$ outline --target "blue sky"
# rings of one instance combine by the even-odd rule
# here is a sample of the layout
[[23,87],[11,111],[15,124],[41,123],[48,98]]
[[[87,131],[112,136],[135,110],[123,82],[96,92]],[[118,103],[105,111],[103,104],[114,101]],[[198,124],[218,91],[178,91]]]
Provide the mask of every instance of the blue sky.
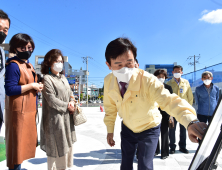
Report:
[[12,23],[6,41],[7,44],[12,36],[17,33],[28,33],[34,40],[36,48],[30,60],[33,65],[34,63],[35,55],[44,55],[50,50],[54,48],[61,49],[64,55],[69,57],[69,61],[74,69],[86,68],[81,57],[89,56],[93,58],[89,60],[89,69],[90,73],[89,80],[89,84],[95,84],[100,87],[103,85],[103,78],[110,72],[105,64],[105,50],[108,43],[118,37],[126,37],[130,38],[137,48],[140,67],[144,69],[145,64],[172,64],[176,62],[184,67],[184,74],[193,71],[193,66],[188,66],[187,57],[200,54],[201,57],[196,67],[197,70],[206,66],[210,66],[221,62],[222,54],[222,2],[214,0],[188,0],[184,1],[172,0],[87,0],[18,0],[10,0],[4,1],[2,0],[0,8],[10,15]]

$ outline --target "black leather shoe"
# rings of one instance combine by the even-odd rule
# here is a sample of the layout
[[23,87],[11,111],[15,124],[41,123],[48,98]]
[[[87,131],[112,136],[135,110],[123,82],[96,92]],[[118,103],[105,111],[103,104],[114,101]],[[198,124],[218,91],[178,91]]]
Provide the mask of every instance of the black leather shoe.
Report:
[[190,152],[185,148],[180,148],[179,151],[187,154]]
[[165,159],[169,156],[164,156],[162,157],[161,155],[161,159]]
[[175,153],[175,149],[170,149],[170,154],[174,154]]
[[153,156],[156,156],[160,153],[155,152],[155,155]]

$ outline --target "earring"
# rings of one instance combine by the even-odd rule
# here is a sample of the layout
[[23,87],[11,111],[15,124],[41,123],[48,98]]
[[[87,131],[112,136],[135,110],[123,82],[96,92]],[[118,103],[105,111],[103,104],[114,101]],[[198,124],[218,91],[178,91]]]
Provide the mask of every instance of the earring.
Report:
[[49,68],[49,74],[52,74],[50,67]]

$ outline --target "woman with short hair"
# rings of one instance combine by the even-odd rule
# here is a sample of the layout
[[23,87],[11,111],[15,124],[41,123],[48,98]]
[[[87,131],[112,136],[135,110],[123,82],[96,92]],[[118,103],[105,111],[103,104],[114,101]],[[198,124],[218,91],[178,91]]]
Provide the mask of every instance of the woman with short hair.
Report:
[[5,132],[7,165],[10,170],[21,170],[21,164],[24,160],[35,157],[35,153],[37,144],[36,114],[37,112],[37,93],[43,89],[43,85],[41,83],[37,83],[37,76],[33,67],[31,63],[29,63],[29,59],[35,47],[35,45],[32,39],[29,35],[20,33],[13,36],[10,41],[9,44],[10,47],[9,52],[15,54],[15,57],[8,59],[6,63],[5,86],[6,95],[5,106],[5,124],[6,128]]
[[43,63],[42,62],[41,72],[44,76],[43,80],[44,88],[42,94],[43,94],[42,101],[42,115],[40,137],[40,145],[41,149],[45,151],[47,155],[48,170],[64,170],[73,166],[73,145],[76,140],[75,128],[74,123],[73,117],[70,113],[74,112],[75,108],[75,100],[72,92],[68,82],[62,71],[63,69],[64,58],[60,50],[56,49],[52,49],[45,55]]
[[[161,159],[166,159],[169,155],[169,146],[168,123],[170,116],[164,111],[162,111],[159,107],[159,110],[162,116],[161,127]],[[173,93],[172,87],[164,83],[167,78],[167,73],[166,71],[162,69],[159,69],[155,71],[154,74],[158,79],[161,83],[163,83],[165,88],[168,89],[171,94]],[[159,139],[158,141],[157,148],[155,154],[156,155],[158,155],[160,152]]]

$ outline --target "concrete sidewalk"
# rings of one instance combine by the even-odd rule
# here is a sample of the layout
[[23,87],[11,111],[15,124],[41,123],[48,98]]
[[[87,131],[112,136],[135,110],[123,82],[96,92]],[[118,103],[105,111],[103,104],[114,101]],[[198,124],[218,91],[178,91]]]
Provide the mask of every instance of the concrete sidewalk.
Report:
[[[116,141],[116,145],[112,148],[107,144],[106,139],[106,127],[103,122],[105,112],[100,112],[99,107],[90,107],[88,108],[83,108],[83,110],[86,114],[88,119],[87,123],[76,127],[77,141],[74,145],[74,166],[72,169],[76,170],[80,169],[89,170],[116,170],[120,169],[121,157],[120,141],[121,119],[117,116],[116,124],[115,129],[114,140]],[[187,138],[187,148],[190,153],[188,154],[184,154],[178,151],[174,154],[169,156],[168,158],[164,160],[160,159],[160,154],[154,158],[154,170],[187,170],[191,162],[197,148],[198,144],[191,143]],[[35,158],[24,161],[22,165],[22,170],[47,170],[47,158],[45,153],[37,146],[36,154]],[[6,161],[2,161],[0,164],[0,170],[7,170]],[[222,154],[220,154],[218,161],[219,165],[218,170],[222,170]],[[134,159],[134,170],[137,170],[137,161],[138,160]],[[177,144],[178,142],[179,132],[179,128],[177,126]],[[38,131],[39,133],[40,124],[38,126]],[[41,108],[40,111],[39,109],[41,119]],[[4,129],[1,130],[4,131]]]

